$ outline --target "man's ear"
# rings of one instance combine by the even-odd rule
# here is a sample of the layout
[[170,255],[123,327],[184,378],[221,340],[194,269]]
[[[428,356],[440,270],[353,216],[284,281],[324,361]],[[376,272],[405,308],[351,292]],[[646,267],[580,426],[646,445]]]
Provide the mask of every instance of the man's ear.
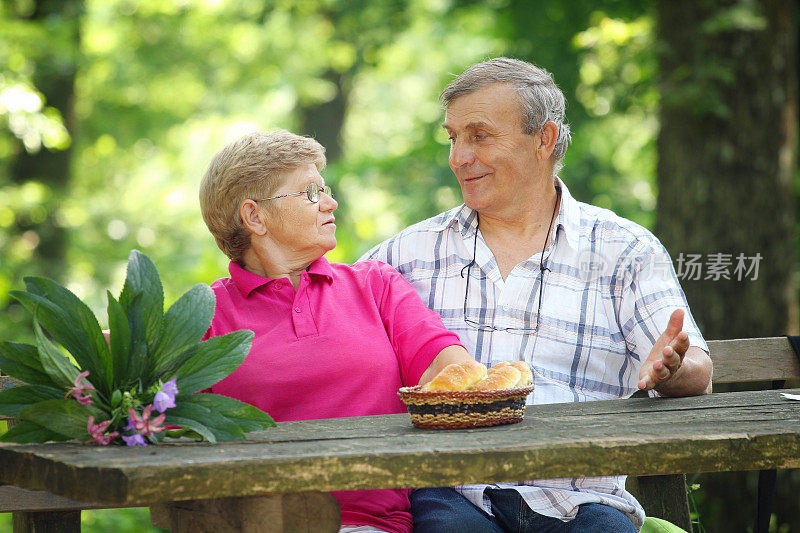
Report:
[[559,131],[557,125],[552,121],[547,121],[540,132],[540,140],[536,150],[537,158],[538,160],[543,161],[548,160],[553,151],[558,137]]
[[244,225],[252,234],[263,236],[267,231],[267,223],[265,210],[261,209],[257,202],[251,199],[245,199],[240,206],[239,212]]

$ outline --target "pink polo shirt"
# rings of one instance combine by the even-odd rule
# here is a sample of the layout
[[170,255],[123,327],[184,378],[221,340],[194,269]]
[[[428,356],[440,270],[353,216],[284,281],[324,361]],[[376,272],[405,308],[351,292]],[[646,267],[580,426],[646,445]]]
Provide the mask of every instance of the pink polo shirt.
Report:
[[[457,335],[445,329],[438,314],[428,309],[408,282],[393,267],[377,261],[365,261],[353,265],[331,264],[323,257],[313,263],[303,274],[296,292],[288,278],[270,279],[248,272],[233,261],[229,267],[231,277],[218,279],[211,286],[216,296],[216,311],[207,337],[225,334],[238,329],[252,329],[255,334],[251,350],[242,364],[229,376],[212,387],[213,392],[242,400],[267,412],[277,421],[346,417],[406,412],[405,407],[396,394],[399,387],[415,385],[439,352],[447,346],[462,345]],[[371,525],[390,532],[411,533],[412,526],[407,489],[334,492],[342,511],[342,523],[346,525]]]

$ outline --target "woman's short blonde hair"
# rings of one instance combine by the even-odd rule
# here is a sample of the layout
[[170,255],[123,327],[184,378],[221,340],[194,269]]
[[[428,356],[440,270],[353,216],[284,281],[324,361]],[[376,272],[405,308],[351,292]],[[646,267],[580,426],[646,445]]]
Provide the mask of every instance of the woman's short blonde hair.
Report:
[[250,245],[250,234],[244,225],[239,212],[242,202],[247,199],[257,199],[271,196],[281,185],[285,174],[307,164],[314,164],[321,172],[326,165],[325,148],[312,138],[297,135],[284,130],[266,133],[258,132],[249,134],[230,143],[214,156],[201,182],[199,198],[203,218],[220,249],[233,261],[240,262],[243,255]]

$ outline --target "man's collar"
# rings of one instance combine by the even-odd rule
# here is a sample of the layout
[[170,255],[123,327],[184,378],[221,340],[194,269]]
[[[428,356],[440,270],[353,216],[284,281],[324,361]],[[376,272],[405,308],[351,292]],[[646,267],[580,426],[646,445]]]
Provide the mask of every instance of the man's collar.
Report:
[[[573,248],[578,249],[580,222],[580,208],[577,201],[572,197],[567,187],[560,178],[556,176],[555,183],[562,190],[561,203],[554,227],[561,227],[568,242]],[[461,206],[452,210],[449,216],[444,218],[441,225],[441,229],[453,225],[461,232],[462,236],[466,237],[474,232],[476,227],[476,211],[462,204]]]
[[556,184],[561,190],[561,204],[556,222],[556,227],[561,227],[568,242],[574,249],[578,249],[580,230],[580,221],[581,219],[580,208],[577,201],[572,197],[567,187],[559,177],[555,177]]
[[444,222],[444,226],[453,225],[465,238],[469,235],[473,234],[476,230],[477,224],[477,212],[463,204],[458,208],[453,210],[451,217],[448,217]]
[[[239,263],[232,261],[229,265],[229,272],[233,281],[242,294],[245,298],[249,297],[252,292],[260,287],[275,281],[275,279],[262,276],[255,274],[244,269]],[[316,260],[308,267],[307,271],[309,275],[325,279],[329,282],[333,282],[333,274],[332,269],[327,259],[323,256]]]
[[424,221],[427,230],[434,231],[443,231],[451,227],[460,232],[465,236],[471,232],[470,228],[474,228],[476,212],[462,204],[442,213],[431,219]]

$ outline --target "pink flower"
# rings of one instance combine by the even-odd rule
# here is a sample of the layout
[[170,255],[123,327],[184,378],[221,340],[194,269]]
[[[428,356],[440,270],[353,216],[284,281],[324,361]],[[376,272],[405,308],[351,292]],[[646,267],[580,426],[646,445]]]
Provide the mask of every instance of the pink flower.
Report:
[[67,391],[65,398],[71,395],[81,404],[88,406],[93,404],[91,398],[87,393],[96,389],[89,383],[81,383],[82,380],[88,376],[89,371],[82,372],[75,378],[73,387]]
[[87,430],[92,438],[87,443],[92,442],[104,446],[109,445],[119,434],[119,432],[113,432],[108,434],[104,434],[111,421],[109,419],[98,424],[94,424],[94,416],[88,417]]
[[157,433],[166,430],[162,425],[167,415],[163,414],[159,415],[151,420],[150,417],[153,406],[148,404],[140,418],[133,408],[129,408],[129,422],[125,429],[130,430],[134,429],[141,433],[141,435],[147,436],[153,433]]

